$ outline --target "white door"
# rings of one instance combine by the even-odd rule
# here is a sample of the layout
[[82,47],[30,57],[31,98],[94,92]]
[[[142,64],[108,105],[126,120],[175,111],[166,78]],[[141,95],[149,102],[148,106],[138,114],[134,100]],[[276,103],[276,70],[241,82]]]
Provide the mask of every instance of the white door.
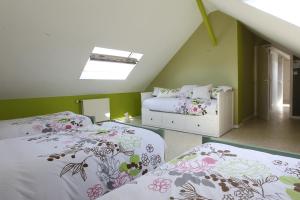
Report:
[[270,48],[267,46],[259,46],[257,49],[257,101],[257,111],[258,117],[262,119],[269,120],[270,116],[270,78],[269,74],[270,54]]

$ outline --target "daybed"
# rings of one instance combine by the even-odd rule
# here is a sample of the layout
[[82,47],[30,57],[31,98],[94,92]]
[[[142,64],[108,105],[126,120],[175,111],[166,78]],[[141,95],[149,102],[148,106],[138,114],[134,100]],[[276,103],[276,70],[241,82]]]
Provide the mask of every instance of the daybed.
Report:
[[157,96],[153,96],[153,92],[149,92],[141,93],[142,109],[142,124],[145,125],[192,133],[218,137],[225,133],[233,128],[233,89],[221,90],[221,89],[215,94],[215,98],[204,99],[198,98],[193,99],[192,96],[190,98],[184,97],[162,95],[162,97]]

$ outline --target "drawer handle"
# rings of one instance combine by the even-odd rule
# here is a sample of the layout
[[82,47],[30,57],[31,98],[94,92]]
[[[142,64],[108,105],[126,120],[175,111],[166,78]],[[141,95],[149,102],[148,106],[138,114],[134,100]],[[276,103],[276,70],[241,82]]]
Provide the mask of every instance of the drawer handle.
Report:
[[198,127],[200,127],[200,124],[197,124]]
[[27,135],[29,135],[28,131],[26,134]]
[[153,120],[151,117],[150,120]]
[[174,123],[174,121],[171,121],[171,123]]

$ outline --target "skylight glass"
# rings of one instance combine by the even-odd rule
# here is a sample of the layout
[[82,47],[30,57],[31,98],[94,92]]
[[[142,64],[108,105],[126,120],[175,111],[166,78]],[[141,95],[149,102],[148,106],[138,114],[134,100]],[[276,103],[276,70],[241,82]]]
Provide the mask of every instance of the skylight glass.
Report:
[[92,50],[92,53],[85,66],[79,79],[109,80],[125,80],[136,65],[142,58],[143,54],[126,51],[96,47]]
[[299,10],[300,6],[300,1],[298,0],[244,0],[244,2],[251,6],[252,6],[263,11],[279,18],[297,26],[300,26],[300,14]]

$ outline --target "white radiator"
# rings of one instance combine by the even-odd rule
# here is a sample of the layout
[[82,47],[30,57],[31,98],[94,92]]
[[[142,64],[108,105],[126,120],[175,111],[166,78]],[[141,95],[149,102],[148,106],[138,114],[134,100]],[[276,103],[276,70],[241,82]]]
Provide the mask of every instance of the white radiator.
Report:
[[101,99],[96,99],[82,100],[82,114],[88,116],[94,116],[95,118],[95,122],[98,122],[108,120],[110,119],[110,107],[109,98],[103,98]]

